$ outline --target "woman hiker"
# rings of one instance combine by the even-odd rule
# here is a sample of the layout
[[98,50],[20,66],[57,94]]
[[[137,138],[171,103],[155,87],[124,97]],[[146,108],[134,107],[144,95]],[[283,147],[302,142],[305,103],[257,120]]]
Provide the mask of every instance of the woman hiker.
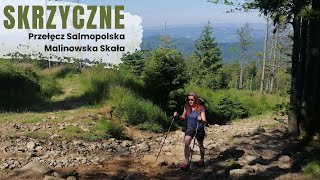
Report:
[[[200,150],[201,159],[198,162],[198,166],[200,167],[204,166],[204,158],[205,150],[203,144],[204,139],[205,135],[205,131],[204,128],[207,122],[206,120],[205,109],[203,105],[202,106],[200,100],[195,93],[192,92],[187,95],[186,102],[183,113],[180,117],[177,112],[174,112],[174,117],[178,117],[181,121],[187,118],[187,128],[185,132],[184,141],[184,152],[185,160],[183,164],[182,162],[181,169],[184,170],[188,170],[190,166],[189,158],[190,156],[190,151],[189,147],[194,136],[196,136]],[[197,130],[197,125],[198,125],[198,129]]]

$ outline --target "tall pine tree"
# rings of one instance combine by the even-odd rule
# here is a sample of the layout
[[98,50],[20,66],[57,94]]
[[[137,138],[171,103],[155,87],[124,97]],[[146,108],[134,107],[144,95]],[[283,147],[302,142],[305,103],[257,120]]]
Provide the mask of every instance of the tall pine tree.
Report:
[[146,58],[145,62],[145,66],[143,70],[142,77],[147,91],[146,96],[152,101],[158,105],[167,112],[171,111],[175,108],[173,104],[174,99],[172,99],[173,94],[178,90],[182,88],[187,81],[185,70],[186,65],[182,55],[175,50],[170,49],[166,47],[160,47],[151,52]]
[[204,28],[200,37],[196,42],[196,46],[195,57],[196,57],[198,61],[197,70],[193,72],[192,73],[193,80],[199,85],[210,88],[215,89],[220,88],[220,69],[222,65],[222,61],[221,52],[215,40],[212,36],[213,31],[210,22],[204,26]]
[[248,23],[245,23],[245,25],[236,31],[239,36],[239,51],[241,56],[240,61],[240,72],[238,89],[242,89],[243,83],[243,79],[244,67],[247,63],[248,55],[248,47],[251,46],[251,42],[252,38],[250,34],[251,28],[250,28]]

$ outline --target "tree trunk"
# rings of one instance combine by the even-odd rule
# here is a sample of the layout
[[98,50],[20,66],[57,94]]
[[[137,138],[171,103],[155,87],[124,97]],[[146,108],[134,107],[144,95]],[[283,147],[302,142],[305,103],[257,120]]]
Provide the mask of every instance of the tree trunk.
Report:
[[250,91],[252,91],[253,78],[253,74],[251,75],[250,86]]
[[[312,117],[311,124],[310,128],[311,132],[315,132],[317,130],[319,133],[320,123],[319,119],[320,115],[320,79],[319,81],[320,73],[320,33],[319,35],[320,29],[320,20],[318,15],[318,19],[313,21],[312,24],[312,28],[311,37],[312,41],[311,46],[311,59],[314,64],[313,69],[314,67],[314,71],[313,76],[314,78],[312,82],[314,83],[313,93],[312,100],[313,100],[312,107],[314,108],[313,111],[314,112]],[[313,0],[313,9],[317,11],[318,13],[320,10],[320,1],[318,0]]]
[[241,60],[240,65],[240,76],[239,85],[239,89],[242,89],[243,81],[243,63]]
[[291,76],[292,74],[291,81],[291,86],[290,93],[291,91],[290,101],[290,105],[288,121],[288,125],[289,135],[292,137],[296,137],[299,135],[298,120],[299,112],[300,114],[299,108],[298,101],[299,103],[298,96],[298,86],[297,82],[298,72],[299,61],[300,53],[300,18],[297,17],[299,11],[296,10],[293,21],[293,27],[294,33],[293,40],[292,59]]
[[270,73],[268,73],[268,76],[266,82],[266,86],[264,92],[264,94],[266,94],[269,87],[270,77]]
[[273,49],[274,51],[272,65],[271,80],[270,84],[270,88],[269,92],[272,93],[273,91],[274,80],[276,68],[276,63],[278,43],[279,30],[278,29],[275,36],[274,49]]
[[280,68],[278,68],[277,72],[278,70],[277,74],[277,78],[276,87],[276,91],[279,92],[280,76],[279,69]]
[[260,87],[260,93],[264,92],[263,91],[264,83],[265,69],[267,54],[267,50],[268,52],[267,48],[268,42],[267,44],[268,39],[269,25],[269,18],[267,17],[265,36],[264,45],[264,53],[263,58],[262,73]]
[[[320,19],[311,18],[309,26],[309,32],[307,58],[305,73],[305,84],[304,82],[305,88],[303,94],[303,111],[302,109],[303,122],[302,122],[308,135],[312,135],[315,131],[319,130],[320,124],[319,120],[320,114],[320,83],[318,78],[320,77],[320,61],[319,63],[320,55]],[[320,12],[320,1],[316,0],[312,0],[312,9]]]
[[301,126],[302,117],[303,105],[302,106],[303,98],[303,93],[305,86],[305,82],[304,84],[305,79],[306,61],[307,56],[308,32],[309,23],[308,20],[304,19],[302,21],[301,28],[301,32],[300,51],[300,60],[298,69],[298,73],[297,82],[298,86],[297,90],[298,90],[297,94],[298,98],[298,107],[301,111],[302,112],[298,114],[298,125],[301,132],[302,127]]

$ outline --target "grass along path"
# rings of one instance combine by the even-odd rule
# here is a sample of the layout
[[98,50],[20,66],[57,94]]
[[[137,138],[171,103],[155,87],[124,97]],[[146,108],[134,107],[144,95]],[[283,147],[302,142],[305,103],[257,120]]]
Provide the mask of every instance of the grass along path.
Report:
[[[193,167],[193,173],[188,175],[177,170],[180,163],[183,159],[183,133],[179,131],[170,132],[157,165],[154,162],[164,135],[138,130],[134,127],[125,127],[117,118],[113,117],[108,106],[88,106],[81,97],[84,91],[80,85],[78,75],[67,78],[57,80],[63,88],[63,94],[52,98],[53,111],[14,113],[0,113],[0,132],[7,132],[0,135],[0,177],[7,179],[43,179],[44,175],[30,171],[22,172],[16,170],[34,160],[39,161],[63,177],[71,175],[81,179],[91,179],[95,178],[106,179],[123,179],[129,176],[138,179],[152,178],[157,179],[229,179],[233,177],[272,179],[308,179],[301,171],[312,159],[313,155],[319,153],[312,145],[302,146],[297,142],[288,140],[286,133],[287,117],[280,117],[269,114],[234,121],[225,125],[212,125],[207,128],[207,137],[205,141],[206,155],[206,166],[202,168]],[[126,140],[118,140],[111,138],[109,132],[122,136],[116,123],[123,127]],[[196,162],[199,158],[197,146],[192,160]]]
[[69,98],[76,97],[80,97],[83,95],[84,91],[82,85],[81,87],[80,79],[78,74],[73,74],[68,77],[69,78],[58,79],[58,83],[61,85],[63,93],[57,96],[52,97],[52,99],[51,100],[55,102],[56,101],[63,101]]

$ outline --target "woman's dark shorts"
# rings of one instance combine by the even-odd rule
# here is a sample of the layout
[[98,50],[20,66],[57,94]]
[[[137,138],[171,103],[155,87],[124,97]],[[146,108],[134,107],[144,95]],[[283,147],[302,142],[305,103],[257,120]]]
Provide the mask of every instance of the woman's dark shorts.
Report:
[[[203,141],[205,136],[205,132],[204,128],[199,128],[197,132],[196,139],[199,141]],[[189,136],[194,137],[196,133],[196,130],[194,129],[187,129],[185,133],[185,136]]]

